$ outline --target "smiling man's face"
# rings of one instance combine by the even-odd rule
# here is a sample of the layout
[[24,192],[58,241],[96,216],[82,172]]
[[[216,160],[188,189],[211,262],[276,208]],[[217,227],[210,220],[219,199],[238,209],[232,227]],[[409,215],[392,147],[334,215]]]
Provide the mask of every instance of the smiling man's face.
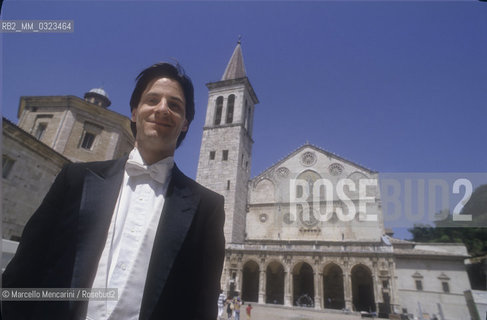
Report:
[[165,157],[173,155],[176,148],[177,140],[181,132],[188,130],[188,121],[186,120],[185,107],[186,102],[183,91],[179,82],[172,79],[163,77],[155,79],[148,84],[141,97],[138,107],[132,110],[132,119],[136,124],[137,132],[135,145],[142,155],[146,162],[155,162],[150,159],[160,160]]

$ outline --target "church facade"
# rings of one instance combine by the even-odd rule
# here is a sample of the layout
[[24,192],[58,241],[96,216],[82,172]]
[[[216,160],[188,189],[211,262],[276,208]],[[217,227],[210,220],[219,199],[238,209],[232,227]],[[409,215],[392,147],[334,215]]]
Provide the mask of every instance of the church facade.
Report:
[[321,310],[341,310],[375,312],[385,316],[391,313],[401,313],[430,316],[435,314],[441,319],[470,319],[463,292],[471,289],[463,260],[468,256],[464,246],[455,244],[429,245],[396,239],[384,229],[379,188],[370,181],[377,181],[378,173],[313,145],[305,144],[257,176],[250,179],[253,137],[252,132],[255,105],[259,102],[245,70],[241,46],[239,42],[220,81],[208,83],[209,96],[196,181],[225,196],[226,221],[224,229],[226,240],[226,257],[221,282],[224,292],[229,296],[240,295],[244,301],[288,307],[306,307]]

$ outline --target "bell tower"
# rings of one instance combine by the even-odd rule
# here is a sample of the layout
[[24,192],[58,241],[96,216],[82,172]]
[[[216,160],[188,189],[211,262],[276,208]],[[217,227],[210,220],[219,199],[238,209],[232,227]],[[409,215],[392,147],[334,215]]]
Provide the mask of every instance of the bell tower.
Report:
[[209,96],[205,123],[204,127],[197,173],[197,181],[212,190],[219,193],[225,197],[225,205],[226,219],[224,229],[226,243],[243,243],[245,236],[245,221],[250,173],[252,144],[252,134],[254,107],[258,100],[249,80],[246,75],[240,40],[236,46],[220,81],[207,83],[209,91]]

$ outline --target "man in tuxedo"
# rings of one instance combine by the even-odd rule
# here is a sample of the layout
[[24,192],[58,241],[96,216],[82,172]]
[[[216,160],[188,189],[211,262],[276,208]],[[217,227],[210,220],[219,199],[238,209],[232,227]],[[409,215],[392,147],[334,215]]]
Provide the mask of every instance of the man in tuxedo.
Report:
[[223,197],[203,187],[184,175],[174,163],[173,153],[181,143],[194,117],[194,95],[192,81],[177,67],[168,63],[159,63],[140,72],[130,103],[132,127],[135,137],[135,147],[127,157],[111,161],[71,164],[63,168],[40,206],[26,225],[16,254],[3,274],[3,287],[11,288],[118,288],[118,301],[2,301],[2,316],[4,320],[37,319],[196,319],[216,319],[218,298],[224,253],[223,225],[224,221]]

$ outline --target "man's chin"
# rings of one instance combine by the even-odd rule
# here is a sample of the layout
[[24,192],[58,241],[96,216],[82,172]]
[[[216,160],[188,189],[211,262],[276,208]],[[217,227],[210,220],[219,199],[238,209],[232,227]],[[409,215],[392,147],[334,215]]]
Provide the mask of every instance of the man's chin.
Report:
[[167,138],[167,134],[163,134],[157,131],[146,132],[143,136],[136,135],[140,139],[137,139],[137,143],[140,147],[141,144],[154,150],[158,148],[162,150],[166,150],[173,147],[175,150],[176,141]]

